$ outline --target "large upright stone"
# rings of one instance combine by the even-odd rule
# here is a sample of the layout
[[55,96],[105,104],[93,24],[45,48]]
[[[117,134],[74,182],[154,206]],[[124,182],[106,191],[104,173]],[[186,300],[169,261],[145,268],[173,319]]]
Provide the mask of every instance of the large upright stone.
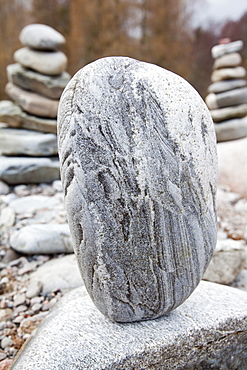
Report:
[[97,61],[81,69],[68,84],[61,98],[58,123],[61,172],[65,195],[69,223],[76,253],[84,282],[96,306],[106,315],[115,321],[128,322],[158,317],[180,305],[192,292],[199,282],[211,258],[216,242],[215,194],[216,190],[216,141],[212,120],[206,106],[196,91],[181,77],[154,65],[122,57],[109,57]]

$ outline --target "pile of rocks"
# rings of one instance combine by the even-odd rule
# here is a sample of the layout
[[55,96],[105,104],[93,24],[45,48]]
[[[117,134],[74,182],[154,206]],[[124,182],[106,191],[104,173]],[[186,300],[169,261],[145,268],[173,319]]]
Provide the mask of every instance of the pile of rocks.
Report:
[[213,72],[211,77],[212,83],[208,89],[209,94],[205,100],[215,124],[215,128],[218,142],[237,139],[247,136],[247,81],[245,80],[246,72],[245,68],[241,66],[242,58],[239,52],[243,47],[243,43],[241,40],[232,42],[228,39],[222,39],[219,45],[214,46],[211,51],[215,61],[213,65]]
[[57,123],[56,119],[59,100],[64,88],[70,79],[70,75],[65,70],[67,66],[67,57],[59,48],[65,44],[65,39],[61,34],[49,26],[38,24],[34,24],[24,27],[20,34],[20,40],[23,47],[14,53],[15,64],[7,65],[8,82],[6,86],[6,92],[12,101],[0,101],[0,122],[2,122],[0,130],[0,178],[8,184],[50,182],[59,178],[59,163],[57,155],[57,139],[56,135]]
[[26,340],[33,334],[36,327],[47,314],[52,306],[69,290],[82,285],[82,281],[73,250],[64,207],[61,182],[57,180],[50,184],[17,185],[13,187],[1,195],[1,186],[0,190],[0,231],[1,235],[0,244],[0,369],[2,364],[11,363],[12,359]]

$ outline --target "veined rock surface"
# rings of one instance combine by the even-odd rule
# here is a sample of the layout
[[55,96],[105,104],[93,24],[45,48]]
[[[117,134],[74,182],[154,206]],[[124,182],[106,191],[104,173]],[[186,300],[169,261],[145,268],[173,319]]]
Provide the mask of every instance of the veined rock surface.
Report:
[[61,98],[58,116],[59,146],[62,176],[69,224],[81,273],[88,291],[98,309],[113,320],[121,322],[129,322],[159,317],[180,305],[193,291],[198,284],[211,258],[216,242],[216,222],[215,199],[217,175],[216,142],[212,120],[205,104],[195,90],[182,78],[160,67],[125,57],[107,57],[94,62],[81,69],[68,84]]

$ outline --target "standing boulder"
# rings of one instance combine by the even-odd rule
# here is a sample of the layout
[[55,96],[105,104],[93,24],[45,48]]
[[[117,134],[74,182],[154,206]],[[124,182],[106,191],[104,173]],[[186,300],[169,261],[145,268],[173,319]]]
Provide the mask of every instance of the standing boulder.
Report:
[[193,291],[198,284],[211,258],[216,242],[216,219],[215,204],[216,182],[216,143],[215,134],[209,111],[197,92],[182,78],[157,66],[124,57],[107,57],[83,67],[68,84],[61,98],[58,117],[58,130],[61,171],[70,228],[81,273],[88,291],[97,307],[107,316],[116,321],[129,322],[159,317],[180,305]]

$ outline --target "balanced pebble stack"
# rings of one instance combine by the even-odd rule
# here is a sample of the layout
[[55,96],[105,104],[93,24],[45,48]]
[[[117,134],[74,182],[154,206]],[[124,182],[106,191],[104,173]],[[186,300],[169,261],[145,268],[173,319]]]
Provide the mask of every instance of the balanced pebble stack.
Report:
[[211,51],[212,52],[212,56],[215,60],[213,66],[213,72],[211,77],[212,83],[208,89],[209,94],[205,99],[215,125],[217,140],[219,142],[237,139],[247,136],[247,82],[245,78],[246,74],[245,67],[241,66],[242,58],[239,53],[243,48],[243,43],[241,40],[232,42],[228,39],[222,39],[220,44],[213,47]]
[[20,42],[24,46],[13,54],[15,63],[7,66],[7,72],[8,82],[5,90],[11,100],[0,101],[0,122],[2,122],[0,129],[0,179],[9,184],[51,182],[59,178],[59,163],[57,153],[57,114],[59,99],[64,88],[70,80],[70,75],[65,71],[67,66],[67,57],[60,49],[65,43],[65,38],[58,32],[49,26],[41,24],[32,24],[25,27],[20,34]]

